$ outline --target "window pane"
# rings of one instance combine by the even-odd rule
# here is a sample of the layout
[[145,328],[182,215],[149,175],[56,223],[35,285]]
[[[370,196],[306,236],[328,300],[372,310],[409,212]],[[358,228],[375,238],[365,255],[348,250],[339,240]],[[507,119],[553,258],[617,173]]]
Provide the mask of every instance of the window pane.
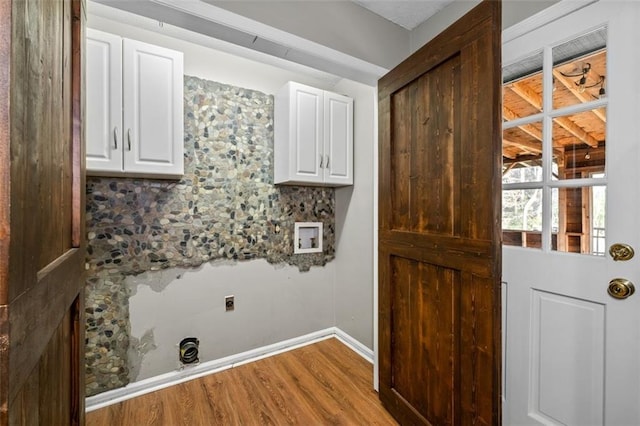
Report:
[[553,176],[554,180],[574,179],[590,177],[594,173],[604,173],[605,165],[606,109],[602,108],[598,110],[593,110],[571,115],[554,118],[553,128],[553,145],[554,149],[553,158],[554,165],[558,171]]
[[606,247],[605,235],[606,201],[606,186],[601,186],[570,188],[562,188],[557,190],[557,196],[553,198],[552,210],[553,216],[558,218],[558,224],[553,229],[552,249],[565,252],[599,255],[604,255]]
[[503,68],[503,114],[505,122],[539,113],[542,109],[542,72],[543,56],[541,51],[516,63]]
[[505,245],[539,248],[541,247],[542,213],[542,189],[529,189],[525,190],[504,190],[502,194],[502,215],[503,241]]
[[542,122],[536,122],[513,128],[504,130],[503,135],[503,183],[532,182],[538,182],[542,180]]
[[553,48],[553,60],[554,64],[553,75],[554,79],[553,100],[553,108],[557,109],[567,106],[591,101],[606,96],[606,28],[602,28]]

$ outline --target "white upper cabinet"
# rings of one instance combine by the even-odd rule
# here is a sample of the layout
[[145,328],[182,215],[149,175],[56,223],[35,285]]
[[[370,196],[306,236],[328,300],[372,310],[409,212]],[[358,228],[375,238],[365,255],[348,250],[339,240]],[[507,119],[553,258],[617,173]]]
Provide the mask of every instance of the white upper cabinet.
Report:
[[87,28],[86,50],[87,54],[86,67],[86,142],[86,162],[88,170],[97,170],[122,172],[122,72],[121,68],[122,46],[122,39],[117,36],[93,30]]
[[353,184],[353,100],[348,97],[324,91],[324,129],[325,141],[324,148],[325,152],[324,173],[324,182],[333,185],[349,185]]
[[92,175],[115,176],[140,176],[164,178],[180,177],[183,173],[183,54],[179,52],[94,30],[87,29],[87,174]]
[[279,184],[342,186],[353,184],[353,99],[297,83],[289,82],[277,93],[275,101],[274,130],[274,183]]

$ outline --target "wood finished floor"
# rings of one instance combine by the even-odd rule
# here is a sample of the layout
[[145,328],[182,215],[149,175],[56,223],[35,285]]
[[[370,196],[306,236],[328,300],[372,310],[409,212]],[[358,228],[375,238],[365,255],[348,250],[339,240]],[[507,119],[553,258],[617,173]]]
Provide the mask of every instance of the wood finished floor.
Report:
[[86,418],[88,426],[165,425],[169,426],[186,425],[192,426],[211,425],[398,425],[380,404],[377,393],[372,389],[372,366],[358,355],[336,339],[332,338],[321,342],[178,385],[88,413]]

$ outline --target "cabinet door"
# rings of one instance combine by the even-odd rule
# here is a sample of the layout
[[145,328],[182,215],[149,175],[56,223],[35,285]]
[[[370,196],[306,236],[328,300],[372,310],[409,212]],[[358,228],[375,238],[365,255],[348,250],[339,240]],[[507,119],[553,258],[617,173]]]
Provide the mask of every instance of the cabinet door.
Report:
[[353,99],[333,93],[324,92],[324,159],[323,166],[324,182],[328,184],[343,185],[349,185],[353,184]]
[[121,70],[122,42],[120,37],[92,29],[86,29],[86,36],[86,167],[89,174],[93,172],[122,171],[122,75]]
[[290,96],[292,103],[292,112],[293,116],[291,124],[291,150],[289,159],[290,163],[291,179],[300,182],[323,183],[323,171],[321,167],[323,163],[323,91],[318,89],[291,83]]
[[174,175],[179,178],[183,173],[183,54],[179,52],[124,38],[123,72],[124,84],[123,98],[124,116],[124,168],[126,172],[139,173],[149,175]]

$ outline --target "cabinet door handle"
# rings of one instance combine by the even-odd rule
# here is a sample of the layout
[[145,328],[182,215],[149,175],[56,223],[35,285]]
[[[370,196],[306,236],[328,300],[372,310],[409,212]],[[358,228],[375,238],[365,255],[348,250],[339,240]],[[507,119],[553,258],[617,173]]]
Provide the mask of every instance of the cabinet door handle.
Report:
[[326,157],[326,166],[324,167],[329,168],[330,162],[330,158],[328,154]]
[[127,132],[128,146],[128,150],[131,151],[131,129],[128,129]]
[[114,142],[114,149],[117,150],[118,148],[118,130],[117,126],[115,127],[114,128],[113,134]]
[[321,153],[320,155],[320,163],[319,167],[321,168],[325,167],[323,165],[323,157]]

